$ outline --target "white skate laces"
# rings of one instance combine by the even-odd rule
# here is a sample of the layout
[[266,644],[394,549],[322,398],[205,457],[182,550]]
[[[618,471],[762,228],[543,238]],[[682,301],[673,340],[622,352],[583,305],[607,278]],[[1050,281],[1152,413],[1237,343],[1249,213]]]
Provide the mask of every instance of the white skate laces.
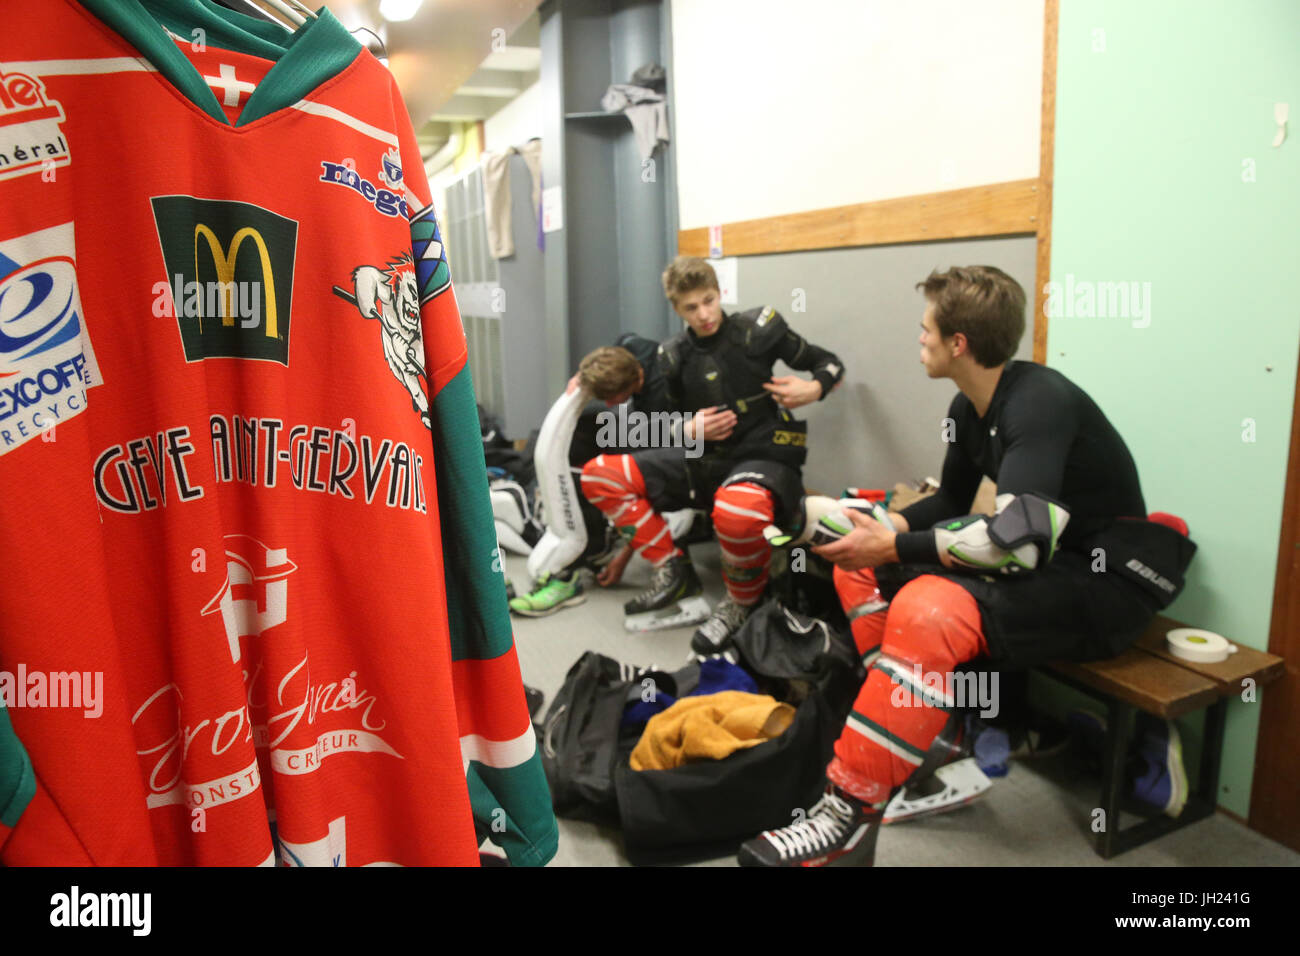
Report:
[[783,859],[826,852],[834,847],[843,840],[854,819],[854,810],[842,799],[828,792],[810,810],[806,819],[776,831],[765,831],[763,835]]

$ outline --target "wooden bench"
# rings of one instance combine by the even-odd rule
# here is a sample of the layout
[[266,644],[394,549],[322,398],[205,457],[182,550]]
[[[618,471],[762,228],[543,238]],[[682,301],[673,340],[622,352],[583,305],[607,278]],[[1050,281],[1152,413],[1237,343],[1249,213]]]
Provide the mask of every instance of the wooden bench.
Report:
[[[1104,824],[1096,839],[1096,853],[1107,859],[1213,814],[1216,804],[1227,700],[1242,693],[1247,678],[1260,687],[1284,675],[1283,659],[1242,645],[1224,662],[1208,664],[1185,661],[1170,654],[1164,638],[1168,631],[1188,625],[1159,615],[1133,648],[1114,658],[1086,663],[1054,662],[1039,670],[1105,704],[1109,713],[1104,747],[1101,807],[1105,812]],[[1119,826],[1128,742],[1137,710],[1168,720],[1206,709],[1199,776],[1179,817],[1159,815],[1120,831]]]

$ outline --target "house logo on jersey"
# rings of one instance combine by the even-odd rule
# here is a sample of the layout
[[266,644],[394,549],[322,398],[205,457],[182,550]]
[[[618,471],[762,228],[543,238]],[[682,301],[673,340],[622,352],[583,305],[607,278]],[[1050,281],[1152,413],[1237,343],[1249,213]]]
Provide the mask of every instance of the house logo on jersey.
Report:
[[241,655],[239,642],[241,637],[258,637],[265,631],[287,620],[288,596],[287,577],[298,568],[288,559],[286,550],[269,548],[259,540],[247,535],[226,535],[224,541],[227,564],[227,577],[220,590],[200,613],[205,616],[220,612],[229,644],[232,662],[239,662]]
[[230,358],[272,361],[288,366],[293,274],[296,254],[297,222],[255,205],[227,200],[211,200],[185,196],[152,197],[151,201],[168,281],[155,288],[170,298],[163,313],[176,318],[187,363],[213,358]]
[[6,72],[0,63],[0,180],[8,179],[69,165],[70,153],[60,125],[66,120],[61,104],[48,96],[38,79],[19,72]]
[[450,287],[451,283],[450,273],[433,205],[431,204],[417,212],[410,222],[410,226],[420,302],[427,303]]
[[378,187],[358,173],[353,162],[347,159],[337,162],[321,161],[322,173],[319,181],[339,185],[353,190],[383,215],[393,217],[400,215],[404,218],[409,217],[409,210],[404,196],[403,175],[397,150],[393,149],[382,158],[377,177],[384,186]]
[[400,153],[397,147],[393,147],[381,158],[381,167],[379,173],[379,179],[387,188],[396,192],[404,192],[403,173],[401,166]]
[[382,268],[371,265],[358,266],[353,272],[353,293],[337,286],[331,291],[353,304],[365,319],[379,319],[383,353],[393,375],[410,395],[413,407],[426,427],[430,427],[429,404],[423,381],[427,382],[420,322],[420,301],[417,268],[410,253],[402,253]]
[[76,273],[73,223],[68,223],[0,242],[0,456],[86,410],[87,389],[102,382],[82,316]]

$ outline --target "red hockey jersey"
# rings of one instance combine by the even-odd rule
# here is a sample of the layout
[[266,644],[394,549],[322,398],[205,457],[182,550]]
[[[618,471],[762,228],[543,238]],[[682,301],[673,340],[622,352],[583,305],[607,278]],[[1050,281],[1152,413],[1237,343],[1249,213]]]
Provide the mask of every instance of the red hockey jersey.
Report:
[[200,0],[47,0],[7,6],[0,46],[0,605],[0,857],[5,864],[475,864],[482,834],[501,844],[515,864],[544,864],[558,839],[514,651],[461,324],[414,134],[392,76],[325,11],[292,35]]

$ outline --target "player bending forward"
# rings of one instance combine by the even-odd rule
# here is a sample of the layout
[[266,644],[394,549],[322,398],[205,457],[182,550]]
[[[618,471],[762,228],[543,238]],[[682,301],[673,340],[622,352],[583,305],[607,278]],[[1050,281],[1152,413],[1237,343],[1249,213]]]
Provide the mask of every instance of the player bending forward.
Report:
[[[677,257],[662,275],[664,292],[688,328],[660,346],[658,360],[669,410],[693,414],[684,426],[688,431],[677,447],[644,449],[628,455],[600,455],[583,467],[582,490],[654,569],[651,586],[624,605],[630,630],[654,629],[698,622],[707,612],[700,583],[688,556],[677,546],[661,513],[684,508],[709,508],[721,550],[727,595],[691,639],[694,650],[710,654],[725,645],[759,601],[767,582],[770,548],[762,533],[765,526],[786,521],[804,495],[800,470],[806,458],[806,425],[791,414],[791,410],[824,398],[844,375],[838,357],[805,341],[770,307],[729,315],[721,309],[718,281],[712,267],[701,258]],[[773,366],[779,359],[794,369],[813,372],[811,381],[792,375],[773,377]],[[686,445],[703,439],[703,454],[688,458]]]
[[528,558],[528,571],[533,583],[530,592],[509,601],[512,612],[536,618],[585,602],[583,571],[597,572],[597,580],[602,586],[617,583],[631,554],[626,549],[615,554],[616,541],[605,515],[574,490],[572,473],[580,474],[583,465],[604,451],[617,453],[626,449],[606,445],[604,419],[622,404],[624,416],[639,414],[648,416],[664,410],[663,388],[656,361],[658,343],[627,332],[612,346],[600,347],[584,357],[566,389],[547,414],[539,434],[534,457],[539,488],[546,505],[546,532]]

